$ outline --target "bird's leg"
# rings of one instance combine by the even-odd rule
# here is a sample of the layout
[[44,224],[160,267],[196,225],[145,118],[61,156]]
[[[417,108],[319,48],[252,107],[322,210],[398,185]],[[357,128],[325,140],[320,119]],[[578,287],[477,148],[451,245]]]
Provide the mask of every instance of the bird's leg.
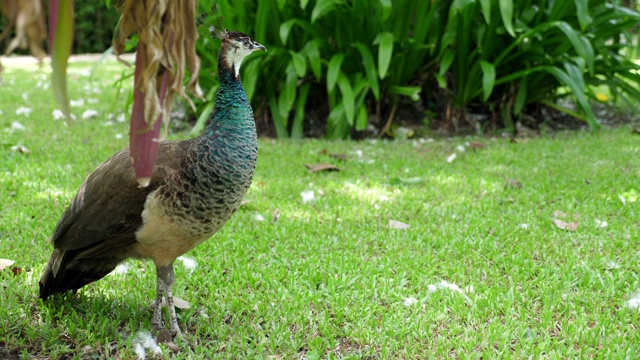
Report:
[[177,318],[172,293],[172,287],[175,281],[175,276],[172,264],[157,267],[157,274],[159,283],[163,289],[164,294],[166,299],[169,315],[170,331],[173,336],[181,337],[182,334],[178,325]]
[[158,330],[162,328],[162,314],[161,310],[162,308],[163,288],[159,274],[158,267],[157,270],[157,279],[156,294],[156,298],[153,305],[153,309],[154,309],[152,318],[151,323],[155,330]]

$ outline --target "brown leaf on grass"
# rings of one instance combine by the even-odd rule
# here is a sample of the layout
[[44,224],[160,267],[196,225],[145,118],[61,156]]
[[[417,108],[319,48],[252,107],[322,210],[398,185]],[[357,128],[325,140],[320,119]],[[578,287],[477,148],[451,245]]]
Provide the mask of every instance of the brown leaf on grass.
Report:
[[567,214],[559,210],[555,210],[557,211],[554,211],[553,216],[555,218],[566,218],[567,216]]
[[18,153],[26,154],[30,154],[31,151],[25,146],[20,144],[12,146],[11,145],[11,150]]
[[342,153],[330,153],[329,155],[331,158],[345,162],[346,162],[347,159],[346,154]]
[[312,172],[327,171],[340,171],[340,169],[336,166],[331,164],[323,163],[318,163],[316,164],[306,164],[304,165],[312,171]]
[[171,333],[168,329],[160,329],[158,332],[157,336],[156,334],[156,339],[157,343],[166,343],[171,342],[172,338]]
[[0,270],[3,270],[7,268],[13,264],[15,263],[15,261],[6,259],[1,259],[0,257]]
[[527,144],[528,143],[530,139],[528,138],[512,138],[511,137],[510,142],[515,143]]
[[410,225],[405,223],[393,220],[389,220],[389,228],[402,230],[410,228]]
[[12,267],[11,270],[13,272],[14,276],[19,276],[23,271],[23,269],[19,267],[15,266],[17,267]]
[[[190,304],[186,301],[182,299],[175,296],[173,298],[175,307],[181,309],[188,309],[190,308]],[[166,299],[163,297],[161,305],[162,307],[166,307]],[[155,299],[151,304],[150,307],[153,307],[155,303]]]
[[553,222],[558,228],[562,230],[566,230],[574,232],[577,230],[578,226],[578,222],[572,222],[568,223],[558,219],[554,219]]
[[515,189],[521,189],[523,186],[520,182],[514,179],[507,179],[504,185],[505,190],[506,189],[508,188]]
[[469,147],[473,149],[474,150],[483,149],[487,148],[487,145],[483,143],[474,141],[472,141],[471,143],[470,141]]

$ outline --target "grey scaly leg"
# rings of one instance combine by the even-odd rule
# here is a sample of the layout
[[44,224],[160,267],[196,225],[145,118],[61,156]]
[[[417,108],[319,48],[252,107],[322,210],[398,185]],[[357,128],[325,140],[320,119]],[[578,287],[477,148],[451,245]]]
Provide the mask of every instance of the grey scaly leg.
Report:
[[175,276],[172,264],[166,265],[168,266],[157,267],[157,274],[159,283],[165,295],[166,300],[169,313],[169,317],[170,329],[172,335],[180,338],[182,334],[178,325],[177,318],[172,293],[172,287],[175,281]]
[[161,284],[158,267],[157,269],[157,274],[156,298],[153,305],[153,316],[151,321],[151,325],[153,326],[156,331],[162,328],[162,314],[161,310],[162,308],[163,288]]

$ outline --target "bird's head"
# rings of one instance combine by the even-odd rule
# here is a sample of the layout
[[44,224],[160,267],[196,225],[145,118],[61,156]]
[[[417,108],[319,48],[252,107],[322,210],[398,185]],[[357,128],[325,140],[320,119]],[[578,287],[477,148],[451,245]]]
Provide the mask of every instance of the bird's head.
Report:
[[218,31],[216,35],[223,40],[220,50],[219,59],[223,61],[221,65],[224,65],[238,76],[239,76],[239,71],[242,61],[250,54],[255,51],[262,50],[266,51],[266,47],[253,40],[246,34],[239,32]]

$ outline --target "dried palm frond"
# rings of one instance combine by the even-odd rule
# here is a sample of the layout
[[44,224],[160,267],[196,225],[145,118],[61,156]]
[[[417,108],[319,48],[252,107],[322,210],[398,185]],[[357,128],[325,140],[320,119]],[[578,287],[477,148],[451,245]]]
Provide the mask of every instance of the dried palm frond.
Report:
[[[9,19],[8,26],[4,29],[0,35],[0,41],[7,37],[12,29],[15,27],[15,36],[9,44],[5,52],[6,55],[11,54],[16,48],[25,49],[29,48],[33,56],[42,61],[46,53],[41,46],[47,35],[44,17],[44,4],[43,0],[0,0],[0,12]],[[0,64],[0,71],[3,69]]]
[[115,54],[119,54],[123,51],[125,42],[133,33],[137,33],[138,40],[134,81],[134,99],[130,130],[130,153],[137,180],[142,187],[148,186],[151,177],[156,157],[161,120],[165,119],[165,134],[168,127],[168,118],[174,94],[181,96],[194,108],[194,104],[184,91],[182,86],[186,67],[191,77],[186,89],[192,94],[198,97],[203,97],[197,81],[200,69],[200,61],[195,52],[195,45],[198,35],[195,22],[196,0],[173,1],[169,0],[120,0],[116,7],[122,12],[118,34],[114,41]]
[[[195,22],[196,0],[180,1],[158,0],[120,0],[116,6],[122,13],[118,34],[114,41],[115,54],[120,54],[124,49],[125,42],[134,33],[138,33],[138,52],[145,52],[145,64],[135,64],[143,67],[139,79],[136,80],[135,89],[145,94],[145,121],[148,125],[148,129],[152,128],[160,115],[166,120],[170,109],[173,97],[176,94],[185,99],[193,107],[193,103],[184,91],[182,86],[185,75],[185,67],[189,72],[191,77],[186,89],[194,96],[201,97],[202,93],[197,81],[200,68],[200,61],[195,52],[195,44],[198,37]],[[168,92],[162,105],[159,92],[161,83],[161,78],[167,71],[169,78]]]

